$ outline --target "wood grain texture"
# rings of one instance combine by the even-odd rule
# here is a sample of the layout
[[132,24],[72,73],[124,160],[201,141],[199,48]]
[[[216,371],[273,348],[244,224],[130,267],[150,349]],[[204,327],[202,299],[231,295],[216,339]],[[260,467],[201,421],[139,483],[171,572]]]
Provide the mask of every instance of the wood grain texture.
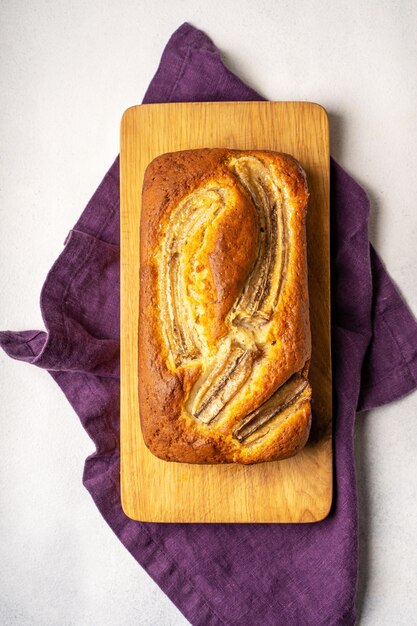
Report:
[[[173,522],[308,522],[321,520],[329,513],[332,499],[332,439],[331,435],[332,393],[330,341],[330,275],[329,132],[326,111],[318,104],[299,102],[212,102],[140,105],[130,108],[124,113],[121,125],[121,476],[122,507],[128,516],[140,521]],[[143,175],[146,167],[153,158],[165,152],[204,147],[224,147],[247,150],[264,149],[289,153],[299,160],[306,172],[310,191],[307,230],[311,327],[313,345],[310,378],[313,390],[313,424],[309,442],[299,454],[287,460],[249,466],[227,465],[194,465],[165,462],[153,456],[144,444],[140,427],[138,397],[139,226]]]

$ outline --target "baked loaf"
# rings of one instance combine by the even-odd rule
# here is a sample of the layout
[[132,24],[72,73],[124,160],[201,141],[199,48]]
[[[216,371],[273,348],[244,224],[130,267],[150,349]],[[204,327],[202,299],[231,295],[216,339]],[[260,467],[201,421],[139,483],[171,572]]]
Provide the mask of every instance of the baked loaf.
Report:
[[282,459],[296,454],[307,442],[311,420],[311,389],[307,379],[311,350],[307,276],[305,224],[308,193],[304,171],[292,156],[266,151],[246,151],[223,149],[200,149],[163,154],[151,162],[144,176],[140,236],[139,396],[141,425],[145,443],[152,453],[164,460],[191,463],[253,463]]

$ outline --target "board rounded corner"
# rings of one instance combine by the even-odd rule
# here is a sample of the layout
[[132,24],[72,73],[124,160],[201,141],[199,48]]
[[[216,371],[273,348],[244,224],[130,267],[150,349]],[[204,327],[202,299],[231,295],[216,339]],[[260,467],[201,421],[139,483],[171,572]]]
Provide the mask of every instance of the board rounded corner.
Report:
[[[123,513],[130,519],[134,521],[140,521],[137,515],[136,509],[133,505],[131,495],[126,486],[124,486],[123,475],[121,472],[120,479],[120,502]],[[126,497],[126,493],[129,493],[129,497]]]
[[327,499],[322,509],[315,520],[314,521],[315,523],[319,523],[325,521],[331,513],[333,504],[333,488],[331,487],[329,491],[329,494]]

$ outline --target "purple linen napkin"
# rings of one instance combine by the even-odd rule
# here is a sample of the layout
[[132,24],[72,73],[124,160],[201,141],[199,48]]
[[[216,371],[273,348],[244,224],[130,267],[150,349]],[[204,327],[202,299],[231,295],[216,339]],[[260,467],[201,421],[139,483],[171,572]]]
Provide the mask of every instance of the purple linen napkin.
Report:
[[[325,521],[313,524],[253,525],[167,524],[138,523],[127,518],[121,509],[119,487],[119,167],[117,158],[67,239],[64,250],[48,274],[41,296],[41,307],[47,332],[0,332],[0,344],[11,357],[46,368],[61,387],[96,446],[96,452],[86,460],[83,481],[106,521],[129,551],[194,625],[263,626],[282,624],[286,626],[353,624],[355,619],[354,603],[358,564],[357,545],[357,511],[353,455],[353,431],[356,412],[395,400],[417,386],[417,324],[367,240],[369,203],[364,191],[332,160],[331,169],[333,324],[335,491],[331,513]],[[225,68],[219,53],[207,35],[185,23],[170,38],[156,74],[145,95],[144,102],[263,99]]]

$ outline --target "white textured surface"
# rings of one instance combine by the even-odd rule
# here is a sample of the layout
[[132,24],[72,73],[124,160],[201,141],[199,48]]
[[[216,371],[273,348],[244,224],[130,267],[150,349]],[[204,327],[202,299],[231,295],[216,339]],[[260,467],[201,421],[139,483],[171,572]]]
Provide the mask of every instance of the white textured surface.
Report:
[[[416,314],[417,166],[417,12],[413,0],[370,2],[305,2],[236,0],[200,3],[188,0],[165,2],[125,1],[3,0],[0,39],[0,135],[3,141],[0,157],[0,261],[0,328],[21,329],[43,328],[37,300],[46,274],[60,250],[66,235],[117,153],[119,120],[124,109],[140,101],[158,63],[163,47],[172,32],[186,19],[206,31],[220,48],[229,66],[270,99],[319,101],[330,113],[333,155],[364,185],[372,201],[371,236],[402,292]],[[1,353],[0,430],[0,623],[5,625],[130,626],[136,625],[179,626],[187,622],[120,544],[102,520],[81,483],[83,460],[94,449],[56,384],[41,370],[9,360]],[[416,423],[417,397],[417,393],[392,405],[361,416],[356,433],[360,505],[361,569],[358,593],[360,624],[371,626],[409,625],[416,622],[417,606],[416,530],[417,526],[417,430]]]

